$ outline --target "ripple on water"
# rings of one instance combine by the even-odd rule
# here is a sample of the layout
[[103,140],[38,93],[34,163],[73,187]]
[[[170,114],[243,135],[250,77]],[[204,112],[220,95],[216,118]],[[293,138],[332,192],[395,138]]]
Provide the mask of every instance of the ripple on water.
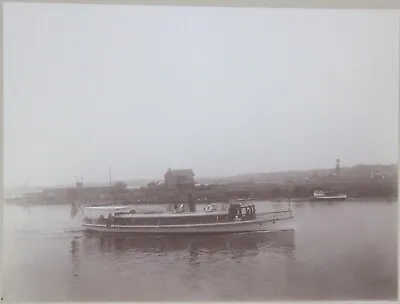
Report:
[[[294,207],[297,229],[296,233],[248,233],[228,235],[177,237],[155,236],[110,236],[86,233],[75,223],[69,221],[69,208],[32,209],[29,215],[16,207],[11,210],[13,217],[6,221],[6,236],[4,246],[5,269],[4,288],[7,299],[11,301],[125,301],[153,300],[157,301],[214,300],[315,300],[394,299],[397,295],[397,236],[395,204],[345,202],[340,204],[305,204]],[[50,213],[55,222],[43,222],[41,217],[45,214],[48,219]]]

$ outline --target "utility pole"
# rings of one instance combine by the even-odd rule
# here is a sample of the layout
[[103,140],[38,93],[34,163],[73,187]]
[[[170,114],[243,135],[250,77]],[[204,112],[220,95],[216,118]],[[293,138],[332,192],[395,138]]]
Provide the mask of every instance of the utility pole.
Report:
[[112,178],[111,171],[111,167],[109,167],[109,186],[111,190],[112,184]]
[[109,187],[110,195],[110,199],[112,199],[112,178],[111,171],[111,167],[109,167]]

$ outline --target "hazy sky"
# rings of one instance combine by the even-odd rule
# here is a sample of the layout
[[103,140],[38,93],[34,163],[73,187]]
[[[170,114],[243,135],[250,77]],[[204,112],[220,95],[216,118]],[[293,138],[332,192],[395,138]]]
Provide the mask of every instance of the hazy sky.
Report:
[[197,176],[234,175],[241,173],[333,167],[337,158],[341,158],[343,166],[361,163],[398,163],[399,12],[386,10],[306,10],[288,9],[121,6],[5,3],[4,8],[5,114],[5,186],[21,186],[28,180],[30,185],[49,185],[75,182],[75,175],[82,176],[86,182],[102,182],[108,180],[108,167],[112,166],[114,179],[161,177],[168,168],[193,168]]

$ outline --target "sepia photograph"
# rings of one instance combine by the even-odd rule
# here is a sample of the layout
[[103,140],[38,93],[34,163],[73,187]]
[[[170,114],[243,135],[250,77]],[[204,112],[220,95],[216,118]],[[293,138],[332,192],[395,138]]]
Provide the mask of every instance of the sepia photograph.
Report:
[[70,302],[287,301],[398,300],[398,201],[400,11],[392,9],[289,8],[169,5],[33,2],[2,2],[3,184],[1,235],[1,302]]

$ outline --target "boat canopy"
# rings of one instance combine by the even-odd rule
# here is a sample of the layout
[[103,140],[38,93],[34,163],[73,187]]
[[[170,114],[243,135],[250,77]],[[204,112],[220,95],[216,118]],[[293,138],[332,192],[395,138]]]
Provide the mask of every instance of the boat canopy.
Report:
[[223,216],[228,214],[227,210],[226,212],[200,212],[180,213],[160,213],[144,214],[138,213],[140,214],[122,214],[118,215],[118,218],[170,218],[177,218],[188,217],[209,216]]
[[121,210],[125,209],[132,208],[131,206],[88,206],[84,208],[90,210],[100,210],[98,211],[107,210]]

